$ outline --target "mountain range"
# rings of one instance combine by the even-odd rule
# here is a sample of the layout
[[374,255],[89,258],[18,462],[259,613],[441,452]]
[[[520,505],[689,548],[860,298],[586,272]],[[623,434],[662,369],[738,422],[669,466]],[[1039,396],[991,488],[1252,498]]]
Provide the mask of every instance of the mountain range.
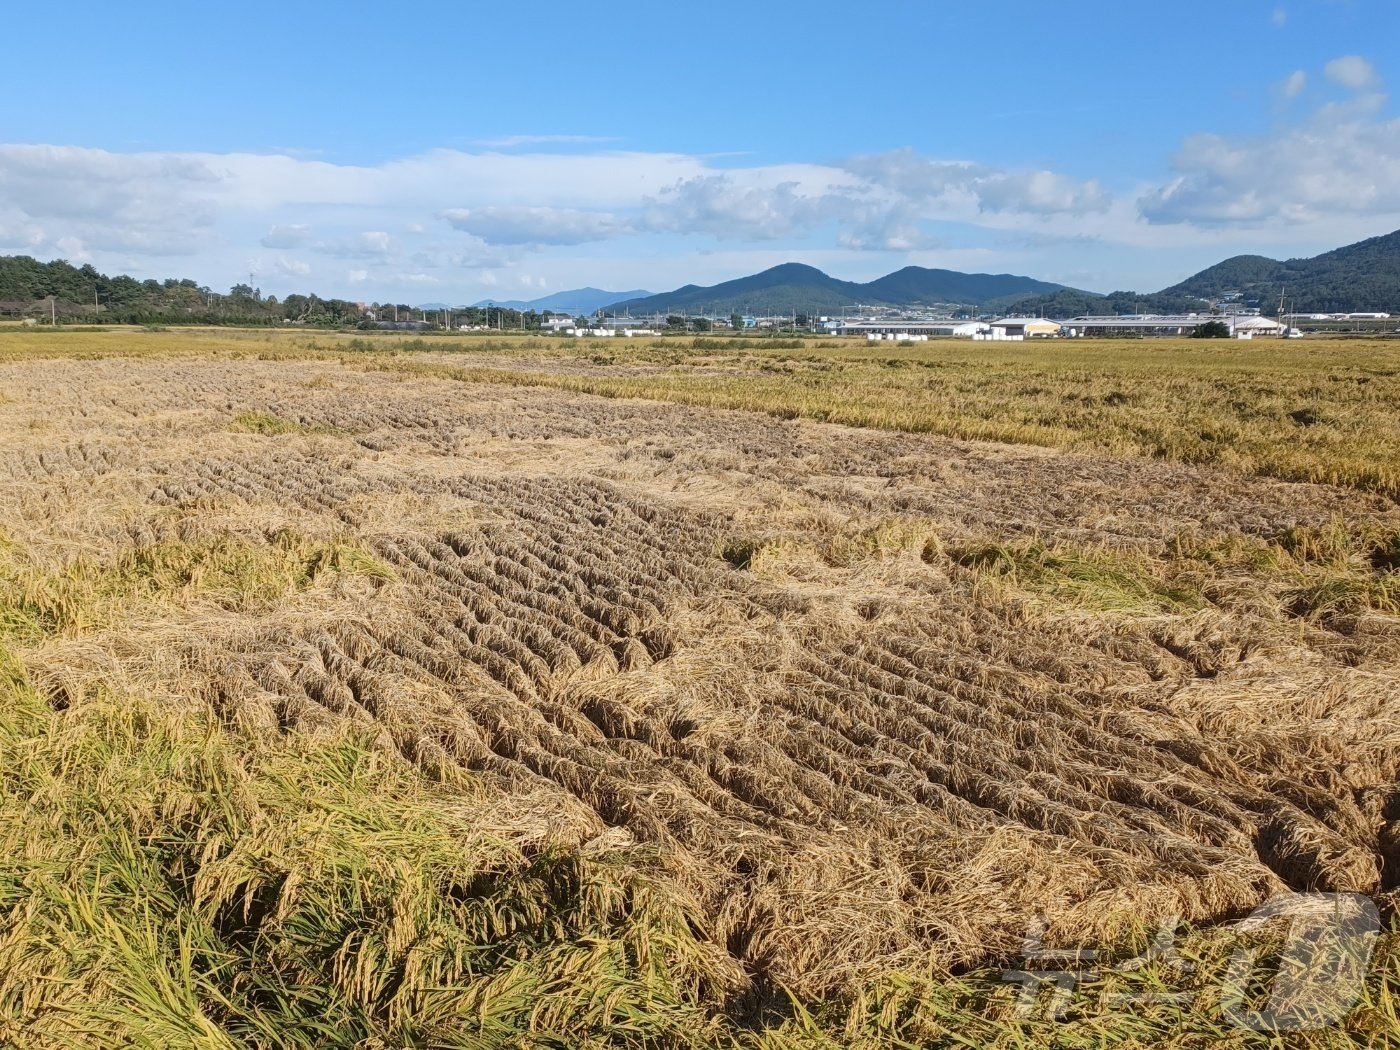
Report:
[[474,307],[500,307],[524,311],[533,310],[537,312],[567,313],[571,315],[588,315],[621,301],[652,295],[648,291],[639,289],[617,292],[612,292],[589,287],[553,293],[533,300],[482,300],[473,304]]
[[1215,300],[1237,293],[1245,300],[1258,303],[1265,312],[1276,312],[1280,296],[1286,297],[1288,311],[1325,313],[1374,311],[1400,313],[1400,230],[1309,257],[1281,261],[1258,255],[1235,255],[1157,293],[1113,292],[1103,296],[1059,292],[1011,304],[1016,312],[1065,318],[1089,313],[1172,312],[1198,309],[1204,300]]
[[1102,294],[1009,274],[973,274],[911,266],[866,283],[844,282],[808,265],[789,262],[749,276],[710,286],[685,285],[670,292],[619,300],[610,305],[611,312],[638,315],[675,313],[826,314],[857,306],[920,306],[951,305],[1012,314],[1066,318],[1085,314],[1166,313],[1198,311],[1206,301],[1237,294],[1269,311],[1285,293],[1291,311],[1304,312],[1400,311],[1400,230],[1308,258],[1279,261],[1256,255],[1236,256],[1158,292],[1118,291]]
[[639,315],[679,312],[723,314],[829,313],[860,305],[926,305],[953,304],[986,307],[1017,298],[1060,290],[1063,286],[1016,275],[967,274],[954,271],[909,266],[868,283],[842,281],[806,264],[785,263],[756,274],[707,287],[687,285],[673,291],[615,302],[611,310]]

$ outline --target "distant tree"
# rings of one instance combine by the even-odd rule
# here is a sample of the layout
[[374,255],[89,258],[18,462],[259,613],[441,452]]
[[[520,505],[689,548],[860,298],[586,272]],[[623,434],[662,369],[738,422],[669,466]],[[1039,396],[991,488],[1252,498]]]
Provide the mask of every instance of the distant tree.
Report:
[[742,315],[736,312],[731,314],[729,319],[732,330],[740,330],[743,326],[743,319]]
[[1223,338],[1227,339],[1231,337],[1231,331],[1229,325],[1225,322],[1216,320],[1207,322],[1197,326],[1192,333],[1192,338]]
[[691,329],[698,332],[710,332],[712,329],[712,323],[709,318],[701,317],[691,318]]

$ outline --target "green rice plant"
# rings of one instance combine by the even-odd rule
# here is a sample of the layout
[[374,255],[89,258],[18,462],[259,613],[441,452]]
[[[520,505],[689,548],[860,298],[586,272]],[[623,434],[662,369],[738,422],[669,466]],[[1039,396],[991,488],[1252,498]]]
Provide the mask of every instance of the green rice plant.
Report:
[[0,1044],[18,1047],[278,1047],[709,1046],[726,1044],[721,1023],[701,1005],[721,1001],[735,980],[722,955],[698,939],[692,906],[648,877],[648,857],[524,850],[492,828],[493,794],[465,777],[437,785],[349,730],[329,737],[253,740],[231,736],[203,715],[165,711],[129,697],[102,697],[60,713],[50,710],[7,653],[0,662],[0,873]]
[[1057,603],[1104,611],[1151,613],[1191,611],[1207,604],[1198,590],[1182,582],[1159,577],[1146,559],[1131,560],[1125,553],[1083,552],[1063,545],[1050,547],[1033,540],[1014,543],[977,543],[952,546],[948,552],[954,562],[984,578],[1002,580]]
[[382,582],[393,579],[392,571],[365,550],[345,540],[320,541],[282,529],[266,538],[224,533],[189,541],[169,539],[127,548],[110,561],[81,556],[58,564],[40,563],[14,543],[0,539],[0,637],[30,643],[50,637],[101,628],[155,606],[200,601],[231,611],[257,611],[334,575],[355,575]]
[[1178,537],[1170,546],[1167,573],[1179,582],[1199,587],[1220,586],[1232,577],[1252,579],[1256,588],[1270,592],[1279,608],[1289,616],[1325,621],[1368,611],[1393,614],[1400,611],[1400,530],[1374,521],[1358,523],[1336,519],[1317,525],[1296,525],[1273,537],[1252,537],[1235,534],[1210,537]]

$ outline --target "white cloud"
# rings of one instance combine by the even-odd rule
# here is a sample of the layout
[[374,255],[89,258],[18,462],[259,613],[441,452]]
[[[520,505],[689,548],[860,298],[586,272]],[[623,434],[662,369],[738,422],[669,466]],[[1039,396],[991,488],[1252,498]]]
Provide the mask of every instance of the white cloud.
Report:
[[312,269],[306,262],[290,258],[280,257],[274,260],[273,267],[275,272],[280,275],[290,277],[297,277],[309,275]]
[[[1033,273],[1072,269],[1111,250],[1233,248],[1256,251],[1277,243],[1339,243],[1354,226],[1368,236],[1400,209],[1400,123],[1381,119],[1379,79],[1366,60],[1353,56],[1329,64],[1327,79],[1349,89],[1333,102],[1267,136],[1196,135],[1181,144],[1169,176],[1124,189],[1054,170],[925,155],[908,147],[827,164],[756,164],[741,158],[616,151],[476,153],[440,149],[368,167],[288,155],[146,153],[125,155],[73,147],[0,146],[0,249],[46,256],[81,253],[105,270],[153,276],[188,275],[216,286],[247,280],[246,257],[267,248],[267,282],[302,290],[314,272],[318,293],[410,301],[415,289],[436,285],[439,297],[479,298],[483,287],[558,288],[581,283],[656,286],[728,276],[795,258],[831,267],[842,277],[870,266],[869,277],[904,264],[998,267]],[[1310,71],[1299,70],[1274,88],[1284,98],[1306,97]],[[326,256],[346,261],[332,268],[316,261]]]
[[1102,205],[1098,184],[1073,180],[1053,172],[1021,172],[919,156],[909,149],[840,165],[794,164],[717,168],[715,159],[664,152],[474,153],[440,149],[374,166],[342,165],[300,155],[117,153],[71,147],[0,146],[0,243],[40,253],[54,250],[58,238],[73,238],[101,261],[123,265],[134,255],[197,254],[201,280],[243,280],[239,259],[254,247],[364,261],[367,281],[398,280],[398,275],[512,268],[524,254],[630,237],[701,237],[752,244],[826,236],[832,248],[898,251],[927,250],[940,242],[927,224],[950,219],[1012,229],[1026,216],[1082,215]]
[[218,190],[220,177],[200,156],[180,154],[114,154],[106,151],[71,147],[0,144],[0,199],[5,207],[30,219],[61,227],[55,238],[79,238],[92,250],[146,254],[189,254],[200,246],[203,234],[214,222],[218,212],[211,198]]
[[1324,69],[1325,76],[1334,83],[1354,91],[1363,91],[1378,86],[1380,79],[1375,69],[1369,61],[1359,55],[1350,55],[1337,58],[1327,63]]
[[983,210],[1024,213],[1034,215],[1051,215],[1056,214],[1079,215],[1106,210],[1111,199],[1096,180],[1081,181],[1050,171],[994,173],[973,184]]
[[259,241],[263,247],[277,249],[297,248],[306,245],[311,239],[311,232],[310,227],[304,224],[273,225]]
[[388,233],[381,231],[366,231],[344,237],[317,241],[305,245],[308,249],[317,253],[342,258],[366,259],[373,258],[387,258],[397,251],[398,244]]
[[446,208],[438,214],[455,229],[471,234],[488,244],[523,245],[574,245],[606,239],[628,231],[628,224],[614,215],[603,211],[588,211],[570,208],[536,207]]
[[37,249],[45,243],[46,235],[43,227],[23,219],[9,221],[0,216],[0,247],[13,250],[30,251]]
[[1271,14],[1271,23],[1274,27],[1279,28],[1283,27],[1287,23],[1289,15],[1287,10],[1280,6],[1274,8]]
[[71,263],[80,264],[91,261],[92,256],[80,239],[73,237],[62,237],[55,242],[55,246],[58,250],[60,255]]
[[753,241],[790,237],[852,212],[850,193],[828,192],[826,186],[813,193],[804,191],[801,181],[792,180],[769,184],[743,180],[729,172],[694,177],[663,188],[657,196],[647,198],[642,226],[649,231],[712,235],[721,239]]
[[1297,97],[1305,90],[1308,80],[1307,73],[1303,70],[1296,70],[1276,86],[1278,91],[1285,99],[1293,99]]
[[1029,216],[1078,215],[1107,210],[1112,198],[1095,180],[1081,181],[1050,171],[1005,170],[965,161],[924,158],[908,148],[885,153],[853,158],[844,164],[851,171],[908,199],[941,202],[948,211],[965,210],[969,205],[979,212],[1015,213]]
[[902,252],[930,250],[944,246],[942,240],[925,229],[918,207],[907,202],[890,205],[880,203],[859,209],[852,220],[844,224],[837,238],[838,244],[844,248],[859,251],[887,251]]
[[1374,98],[1364,96],[1348,106],[1323,106],[1303,123],[1270,136],[1234,137],[1201,133],[1186,140],[1174,160],[1177,177],[1139,198],[1141,213],[1150,223],[1258,226],[1272,224],[1300,225],[1363,216],[1387,225],[1400,215],[1400,120],[1376,120]]

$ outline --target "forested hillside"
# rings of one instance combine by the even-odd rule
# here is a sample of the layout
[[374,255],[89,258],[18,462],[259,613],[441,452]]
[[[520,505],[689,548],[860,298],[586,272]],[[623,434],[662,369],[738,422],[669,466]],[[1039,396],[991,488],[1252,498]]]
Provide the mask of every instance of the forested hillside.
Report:
[[[244,283],[219,293],[190,279],[141,280],[125,275],[107,276],[89,264],[77,267],[63,260],[42,262],[27,256],[0,256],[0,317],[30,317],[41,321],[54,318],[67,323],[198,324],[257,326],[291,323],[325,327],[371,326],[378,320],[421,318],[422,311],[408,304],[366,304],[368,313],[356,302],[307,294],[290,294],[280,300]],[[494,308],[454,311],[453,324],[499,324],[507,328],[538,327],[537,314]],[[430,311],[427,320],[442,323]]]
[[1239,256],[1223,261],[1166,290],[1164,294],[1217,296],[1236,290],[1271,305],[1282,295],[1287,297],[1290,309],[1305,312],[1356,312],[1371,311],[1400,312],[1400,230],[1329,251],[1315,257],[1278,261],[1260,256]]

